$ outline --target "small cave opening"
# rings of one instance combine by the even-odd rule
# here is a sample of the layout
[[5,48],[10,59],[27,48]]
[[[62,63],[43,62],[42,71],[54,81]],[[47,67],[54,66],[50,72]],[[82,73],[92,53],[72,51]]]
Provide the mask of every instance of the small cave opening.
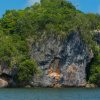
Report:
[[12,79],[12,76],[9,75],[5,73],[2,73],[0,76],[1,79],[9,80]]

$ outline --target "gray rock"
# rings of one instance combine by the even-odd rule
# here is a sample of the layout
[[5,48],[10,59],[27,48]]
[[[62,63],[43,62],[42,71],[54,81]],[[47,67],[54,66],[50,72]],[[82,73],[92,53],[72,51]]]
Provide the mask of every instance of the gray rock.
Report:
[[[87,65],[91,60],[93,56],[92,50],[88,49],[88,47],[85,43],[81,38],[78,33],[71,33],[68,38],[66,38],[63,40],[59,38],[54,37],[52,36],[47,39],[45,39],[42,41],[37,43],[33,43],[32,47],[33,49],[31,53],[31,57],[35,59],[39,65],[41,69],[42,71],[43,69],[43,74],[40,79],[39,84],[43,85],[44,86],[54,86],[56,84],[60,84],[66,86],[84,86],[86,82],[86,69]],[[36,81],[34,78],[33,83],[37,82]],[[38,85],[38,82],[37,83]]]

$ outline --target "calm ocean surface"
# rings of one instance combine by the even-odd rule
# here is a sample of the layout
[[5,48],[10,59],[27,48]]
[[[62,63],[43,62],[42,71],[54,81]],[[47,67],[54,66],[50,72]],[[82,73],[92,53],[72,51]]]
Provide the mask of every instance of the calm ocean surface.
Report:
[[100,100],[100,90],[99,88],[95,89],[90,89],[74,88],[66,88],[58,89],[54,89],[50,88],[52,89],[44,88],[46,89],[40,88],[36,89],[0,89],[0,100]]

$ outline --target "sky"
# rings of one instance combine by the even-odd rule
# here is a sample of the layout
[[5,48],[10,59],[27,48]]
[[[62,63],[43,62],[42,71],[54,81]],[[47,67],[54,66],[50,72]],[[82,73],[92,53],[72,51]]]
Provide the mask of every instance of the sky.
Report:
[[[28,6],[30,6],[36,2],[39,2],[39,0],[0,0],[0,17],[2,17],[2,16],[5,12],[6,10],[19,9],[23,9]],[[68,0],[73,3],[77,8],[78,9],[86,13],[99,13],[100,15],[100,0]]]

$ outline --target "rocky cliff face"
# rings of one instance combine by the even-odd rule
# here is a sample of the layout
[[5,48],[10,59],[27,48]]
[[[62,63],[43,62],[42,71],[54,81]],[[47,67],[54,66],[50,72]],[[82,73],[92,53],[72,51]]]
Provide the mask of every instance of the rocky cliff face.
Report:
[[[43,40],[40,42],[33,43],[31,48],[32,48],[31,54],[31,58],[34,58],[37,62],[39,66],[42,71],[42,72],[41,76],[36,76],[38,75],[33,76],[33,79],[31,83],[32,86],[52,87],[67,86],[85,86],[86,82],[86,69],[87,65],[91,60],[93,56],[93,54],[92,52],[87,46],[81,38],[79,34],[77,33],[72,33],[66,38],[62,39],[52,36]],[[8,84],[12,84],[14,83],[12,79],[11,78],[14,72],[15,73],[16,72],[15,70],[11,70],[7,68],[3,68],[1,72],[1,77],[0,75],[1,80],[4,79],[8,80]],[[11,76],[11,72],[12,74]]]
[[93,56],[93,54],[91,50],[89,50],[87,46],[81,38],[78,33],[71,33],[68,38],[66,38],[63,40],[58,39],[60,38],[50,37],[47,39],[46,39],[40,43],[34,43],[32,46],[33,49],[31,53],[31,57],[35,59],[38,63],[43,72],[41,77],[35,76],[34,75],[32,85],[39,86],[37,85],[46,87],[49,86],[84,86],[86,82],[86,69],[87,65],[90,61]]

